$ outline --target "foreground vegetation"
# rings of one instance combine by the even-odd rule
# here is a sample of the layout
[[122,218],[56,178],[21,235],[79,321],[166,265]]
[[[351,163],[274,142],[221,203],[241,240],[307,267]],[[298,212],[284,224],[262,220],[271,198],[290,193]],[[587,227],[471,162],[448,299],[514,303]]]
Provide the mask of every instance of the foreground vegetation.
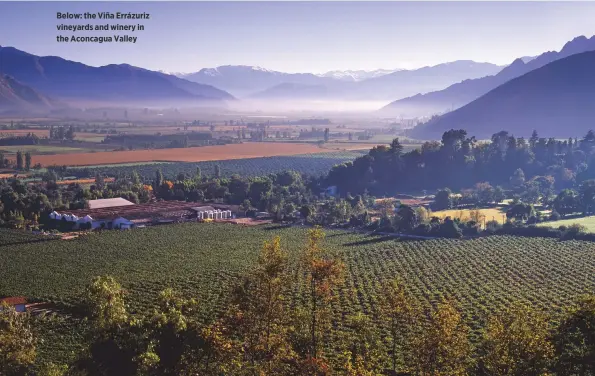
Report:
[[[281,237],[281,247],[288,252],[288,272],[292,281],[283,284],[283,304],[296,309],[310,301],[310,286],[303,260],[307,230],[295,227],[283,228],[276,226],[252,228],[218,224],[181,224],[121,232],[115,231],[93,234],[75,240],[61,241],[35,236],[24,238],[23,233],[3,232],[0,255],[4,265],[0,268],[1,294],[11,296],[23,295],[35,300],[54,303],[56,314],[32,320],[34,332],[45,341],[37,344],[37,363],[68,363],[81,354],[95,329],[93,324],[81,319],[87,315],[83,297],[85,288],[95,276],[109,274],[122,284],[126,292],[127,315],[144,316],[163,309],[161,291],[170,287],[185,299],[193,299],[198,303],[192,307],[192,322],[203,328],[228,314],[233,288],[242,284],[242,277],[257,265],[262,244],[277,235]],[[460,323],[470,327],[466,336],[474,346],[481,343],[482,331],[489,317],[519,303],[531,305],[537,312],[549,315],[553,327],[563,319],[565,309],[583,294],[595,291],[593,243],[574,241],[561,242],[551,239],[498,236],[468,240],[399,241],[386,237],[373,237],[341,231],[330,231],[321,246],[329,257],[340,260],[344,267],[340,284],[329,286],[332,298],[327,305],[329,325],[320,351],[335,370],[346,366],[341,343],[364,327],[377,333],[381,355],[379,367],[390,368],[391,328],[382,308],[386,285],[397,277],[405,282],[407,292],[423,311],[452,300],[453,318],[461,312]],[[401,370],[407,362],[399,354],[398,366]],[[351,322],[359,314],[366,324]]]

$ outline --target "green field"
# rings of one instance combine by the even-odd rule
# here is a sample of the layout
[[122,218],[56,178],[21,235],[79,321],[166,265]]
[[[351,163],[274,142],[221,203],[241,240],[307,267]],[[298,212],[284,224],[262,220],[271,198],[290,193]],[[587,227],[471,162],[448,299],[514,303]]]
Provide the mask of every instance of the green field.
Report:
[[289,170],[316,175],[326,174],[334,165],[350,161],[368,152],[366,151],[332,151],[334,152],[305,154],[290,156],[266,157],[216,161],[192,162],[177,162],[159,163],[153,162],[112,165],[90,166],[71,168],[68,173],[80,177],[94,176],[99,173],[109,176],[122,175],[129,175],[134,170],[147,179],[153,179],[157,169],[161,169],[166,178],[175,179],[181,172],[193,176],[199,167],[204,176],[212,176],[215,171],[215,166],[219,166],[221,175],[227,177],[237,173],[244,177],[261,176]]
[[588,216],[590,217],[575,218],[571,219],[567,219],[555,221],[550,221],[538,224],[538,226],[544,226],[557,228],[561,226],[569,226],[573,224],[579,224],[585,227],[588,232],[595,232],[595,216]]
[[64,146],[42,145],[20,145],[16,146],[0,146],[0,151],[7,153],[16,153],[17,151],[30,152],[34,154],[55,154],[74,153],[78,153],[89,152],[92,150],[85,148]]
[[[247,270],[255,261],[263,241],[279,235],[295,263],[305,242],[306,228],[242,227],[234,225],[189,223],[124,231],[108,231],[73,240],[50,240],[46,237],[29,237],[4,230],[0,235],[0,295],[16,296],[21,295],[37,300],[61,302],[66,312],[77,303],[84,287],[94,276],[108,274],[117,278],[127,290],[132,312],[146,312],[154,306],[157,293],[166,287],[172,287],[201,302],[203,320],[208,321],[223,311],[229,290],[237,281],[240,273]],[[576,297],[595,290],[595,251],[592,243],[541,238],[520,238],[500,236],[463,240],[400,241],[390,238],[374,237],[340,231],[328,231],[324,245],[342,255],[347,265],[346,284],[338,292],[340,298],[333,306],[338,328],[342,317],[359,312],[378,317],[378,283],[398,276],[403,278],[420,301],[427,305],[445,295],[455,297],[477,336],[486,314],[519,300],[547,310],[555,316]],[[40,345],[41,360],[66,360],[81,344],[85,326],[83,321],[59,315],[57,319],[38,321],[36,325],[45,341]],[[294,285],[287,295],[292,299],[299,299],[305,289],[303,281]]]

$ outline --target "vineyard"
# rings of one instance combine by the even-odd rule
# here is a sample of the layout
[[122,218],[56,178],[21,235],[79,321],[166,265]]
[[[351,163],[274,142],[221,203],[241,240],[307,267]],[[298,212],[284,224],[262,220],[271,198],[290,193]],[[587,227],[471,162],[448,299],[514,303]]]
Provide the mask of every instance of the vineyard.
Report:
[[[306,230],[301,228],[259,227],[242,227],[233,225],[188,223],[177,225],[145,228],[123,232],[113,231],[90,235],[70,241],[48,240],[3,231],[0,246],[0,295],[26,296],[34,300],[55,302],[66,311],[78,303],[82,288],[96,275],[112,274],[127,289],[131,312],[146,312],[154,306],[157,293],[166,287],[171,287],[201,302],[201,316],[206,322],[223,311],[230,287],[238,281],[238,276],[255,262],[263,241],[279,235],[295,263],[306,240]],[[455,297],[477,336],[486,314],[503,307],[516,300],[527,302],[556,316],[565,305],[581,294],[595,291],[595,251],[591,243],[540,238],[520,238],[500,236],[463,240],[400,241],[389,238],[379,238],[339,231],[328,231],[325,246],[341,255],[347,266],[346,284],[337,292],[339,297],[333,306],[336,328],[342,328],[342,318],[359,311],[377,318],[379,282],[400,276],[405,280],[416,297],[427,305],[445,295]],[[66,359],[80,343],[85,324],[74,317],[59,315],[60,319],[39,321],[38,328],[45,340],[40,349],[42,359]],[[295,302],[307,288],[302,281],[293,285],[290,294]]]
[[209,161],[193,163],[181,162],[137,164],[96,166],[83,168],[72,168],[68,170],[67,175],[86,177],[102,174],[108,176],[117,176],[121,175],[130,176],[133,170],[137,171],[139,175],[149,179],[153,178],[157,169],[161,169],[166,178],[174,179],[181,173],[192,175],[196,174],[196,169],[200,168],[203,175],[212,176],[215,172],[215,166],[219,166],[222,176],[227,177],[237,173],[244,177],[259,176],[290,170],[316,175],[326,174],[334,165],[350,161],[364,154],[364,151],[332,151],[327,153],[316,153],[291,156],[284,156],[214,161]]

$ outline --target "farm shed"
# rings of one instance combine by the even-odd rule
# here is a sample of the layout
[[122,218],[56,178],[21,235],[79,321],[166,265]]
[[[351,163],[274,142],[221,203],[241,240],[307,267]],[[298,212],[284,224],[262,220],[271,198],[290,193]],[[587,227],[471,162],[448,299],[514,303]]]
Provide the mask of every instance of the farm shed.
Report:
[[1,298],[0,301],[0,312],[2,309],[2,305],[6,305],[14,307],[17,312],[25,312],[26,310],[26,302],[27,304],[26,298],[22,297],[8,297],[6,298]]
[[112,228],[119,229],[129,229],[133,227],[134,227],[135,223],[123,217],[118,217],[112,221]]
[[123,198],[119,197],[117,198],[102,199],[90,200],[88,202],[90,209],[98,209],[115,207],[130,206],[135,204]]

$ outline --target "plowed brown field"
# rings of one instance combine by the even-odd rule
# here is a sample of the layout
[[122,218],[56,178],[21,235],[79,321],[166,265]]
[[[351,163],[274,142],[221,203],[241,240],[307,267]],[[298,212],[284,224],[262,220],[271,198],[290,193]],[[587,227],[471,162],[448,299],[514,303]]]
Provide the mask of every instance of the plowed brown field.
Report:
[[247,143],[189,148],[162,149],[110,152],[80,153],[32,156],[33,164],[39,163],[43,166],[59,165],[78,166],[160,161],[183,162],[196,162],[278,156],[328,152],[339,150],[356,150],[365,148],[370,149],[370,145],[329,144],[322,147],[312,144],[284,143],[266,143],[251,142]]

